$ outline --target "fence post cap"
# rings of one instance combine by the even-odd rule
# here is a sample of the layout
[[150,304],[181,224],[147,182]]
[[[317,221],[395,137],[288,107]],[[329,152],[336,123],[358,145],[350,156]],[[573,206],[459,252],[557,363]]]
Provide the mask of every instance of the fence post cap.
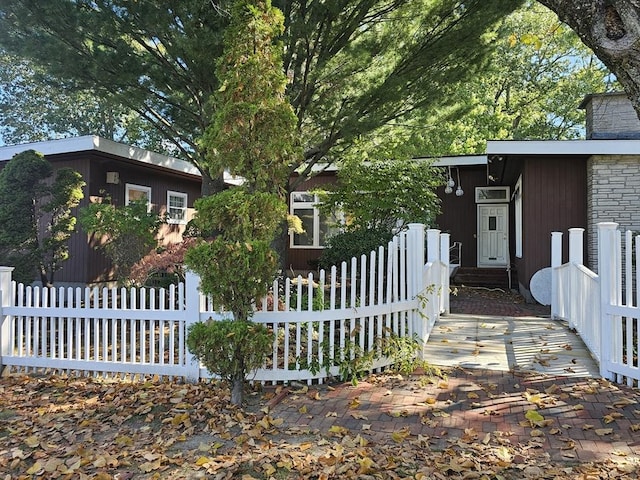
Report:
[[598,222],[597,225],[598,229],[614,230],[617,229],[617,228],[619,224],[615,222]]

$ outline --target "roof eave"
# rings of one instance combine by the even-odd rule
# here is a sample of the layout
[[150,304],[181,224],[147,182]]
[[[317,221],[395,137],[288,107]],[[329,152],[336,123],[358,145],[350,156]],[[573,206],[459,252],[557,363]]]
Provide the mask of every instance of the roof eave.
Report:
[[481,166],[487,164],[487,155],[460,155],[458,156],[446,156],[435,158],[428,158],[424,157],[414,159],[419,160],[430,161],[432,166],[441,167],[458,166]]
[[528,140],[524,141],[512,140],[495,140],[487,142],[487,156],[500,155],[529,155],[533,156],[556,155],[582,155],[586,156],[597,155],[640,155],[640,140]]
[[6,161],[18,154],[27,150],[34,150],[46,156],[87,151],[95,151],[168,169],[174,171],[191,175],[202,176],[197,168],[189,162],[153,152],[137,147],[127,145],[93,135],[22,144],[0,147],[0,161]]

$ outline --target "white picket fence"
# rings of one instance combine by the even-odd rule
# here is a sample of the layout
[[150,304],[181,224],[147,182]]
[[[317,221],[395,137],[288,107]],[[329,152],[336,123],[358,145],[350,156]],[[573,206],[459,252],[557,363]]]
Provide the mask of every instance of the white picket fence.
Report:
[[[265,364],[252,378],[263,382],[322,381],[339,373],[340,364],[347,358],[380,349],[383,341],[392,337],[415,337],[425,342],[440,313],[448,310],[449,281],[448,270],[449,236],[433,229],[427,232],[427,263],[425,263],[425,231],[423,225],[412,224],[407,231],[397,235],[387,247],[318,275],[273,283],[271,294],[258,302],[253,320],[266,326],[273,334],[273,351]],[[11,268],[0,266],[0,367],[75,372],[90,374],[120,374],[143,377],[150,375],[180,377],[193,381],[210,376],[204,367],[194,362],[186,346],[187,329],[193,322],[229,317],[198,292],[199,278],[188,272],[186,282],[166,289],[44,288],[17,285],[11,281]],[[391,359],[378,355],[372,368],[377,370],[390,364]]]
[[633,237],[632,232],[626,231],[623,243],[617,222],[598,223],[598,275],[583,265],[583,229],[569,229],[569,262],[561,266],[562,252],[562,232],[552,233],[552,307],[551,312],[553,317],[567,320],[572,328],[576,329],[586,345],[599,362],[601,376],[631,386],[640,386],[640,367],[638,357],[638,350],[640,346],[640,270],[638,262],[640,258],[640,236]]

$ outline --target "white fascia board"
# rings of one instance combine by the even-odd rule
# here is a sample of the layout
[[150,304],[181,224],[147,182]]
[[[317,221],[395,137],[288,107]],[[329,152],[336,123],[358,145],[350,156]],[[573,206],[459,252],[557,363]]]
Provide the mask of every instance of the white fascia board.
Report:
[[[439,167],[449,167],[472,166],[487,165],[487,155],[463,155],[461,156],[448,156],[428,159],[432,161],[431,165]],[[418,159],[421,160],[428,160],[426,159]]]
[[[415,162],[423,162],[428,164],[431,166],[443,167],[452,166],[470,166],[485,165],[488,163],[486,155],[460,155],[462,156],[432,157],[418,157],[411,159]],[[317,163],[312,168],[312,173],[325,172],[335,172],[339,170],[338,164],[334,163],[330,164],[322,163]],[[296,171],[299,173],[304,170],[304,163]]]
[[577,155],[640,155],[640,140],[544,140],[512,141],[507,140],[503,141],[487,141],[487,155]]
[[45,155],[61,154],[89,150],[94,150],[94,144],[93,137],[92,135],[78,137],[68,138],[54,140],[20,144],[0,147],[0,161],[10,160],[15,155],[28,150],[34,150]]
[[84,136],[0,147],[0,161],[9,160],[19,153],[29,150],[34,150],[46,156],[51,155],[88,151],[92,150],[117,156],[123,158],[163,167],[168,169],[193,175],[201,176],[199,170],[189,162],[153,152],[140,148],[119,143],[93,135]]
[[95,149],[102,152],[146,163],[189,174],[200,176],[199,170],[189,162],[146,150],[135,146],[131,146],[94,136],[94,141]]
[[232,175],[228,170],[224,170],[223,173],[223,180],[225,184],[234,185],[238,186],[243,185],[246,180],[242,177],[240,176]]

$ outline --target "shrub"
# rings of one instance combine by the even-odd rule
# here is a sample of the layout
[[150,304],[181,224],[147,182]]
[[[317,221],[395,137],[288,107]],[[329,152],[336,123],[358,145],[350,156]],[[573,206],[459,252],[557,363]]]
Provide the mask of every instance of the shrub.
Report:
[[79,219],[81,225],[88,233],[97,237],[105,237],[105,242],[99,245],[113,264],[118,282],[122,284],[127,283],[132,267],[157,245],[156,236],[160,226],[164,222],[164,218],[152,212],[148,212],[147,200],[131,202],[125,206],[117,206],[112,203],[110,198],[106,197],[103,203],[92,203],[81,209]]
[[185,238],[182,242],[169,245],[161,249],[156,249],[145,256],[135,264],[131,270],[129,279],[133,284],[160,287],[167,286],[173,283],[184,281],[185,277],[184,257],[187,250],[196,243],[196,238]]
[[330,238],[319,260],[319,264],[321,268],[329,268],[333,265],[339,265],[344,261],[349,262],[353,256],[358,258],[363,254],[368,255],[372,250],[377,250],[379,246],[386,246],[393,237],[393,233],[385,229],[370,229],[363,228],[352,230],[339,233]]

